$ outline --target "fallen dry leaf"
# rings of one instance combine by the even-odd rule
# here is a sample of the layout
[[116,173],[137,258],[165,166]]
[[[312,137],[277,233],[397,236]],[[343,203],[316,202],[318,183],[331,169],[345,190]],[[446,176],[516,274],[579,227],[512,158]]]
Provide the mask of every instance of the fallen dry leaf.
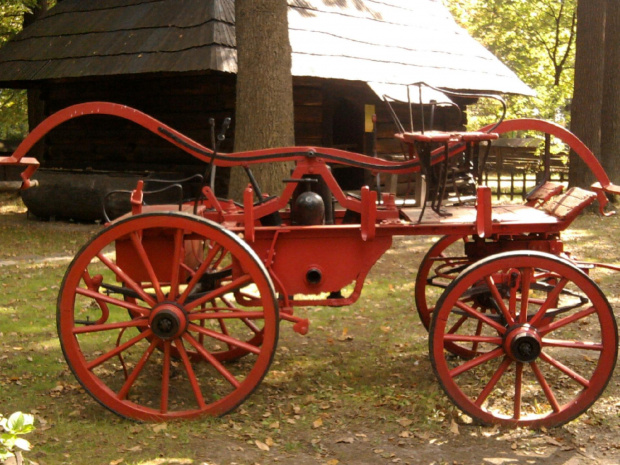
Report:
[[163,431],[167,429],[167,424],[165,423],[159,423],[161,424],[157,424],[152,427],[153,432],[158,433]]
[[451,420],[450,431],[451,433],[455,435],[459,435],[459,428],[457,423],[453,420]]
[[263,451],[269,451],[270,449],[270,447],[262,441],[256,440],[254,442],[259,449]]
[[312,428],[316,429],[321,427],[323,425],[323,421],[320,417],[319,419],[315,420],[312,425]]
[[547,436],[545,439],[547,443],[556,446],[562,446],[562,444],[554,438]]

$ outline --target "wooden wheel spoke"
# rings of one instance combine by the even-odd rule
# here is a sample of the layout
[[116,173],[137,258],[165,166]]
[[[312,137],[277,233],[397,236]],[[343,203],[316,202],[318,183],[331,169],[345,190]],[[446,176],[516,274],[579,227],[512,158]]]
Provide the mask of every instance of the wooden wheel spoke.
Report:
[[131,278],[119,267],[115,264],[101,252],[96,255],[118,278],[122,282],[129,287],[140,296],[141,299],[151,306],[157,305],[156,304],[155,300],[144,291],[140,285],[139,285]]
[[[222,247],[218,244],[214,244],[217,246],[217,249],[213,255],[213,265],[212,265],[214,269],[218,268],[224,260],[228,254],[228,250]],[[219,256],[217,256],[218,254],[219,252]]]
[[542,327],[538,328],[538,332],[543,336],[558,329],[568,325],[595,313],[596,313],[596,308],[593,306],[590,307],[575,313],[558,320],[552,322]]
[[76,294],[79,294],[93,299],[96,301],[101,301],[121,307],[131,311],[137,313],[142,316],[146,316],[150,313],[150,309],[145,308],[128,301],[117,299],[101,293],[89,289],[79,288],[79,287],[75,289]]
[[92,370],[106,361],[138,343],[140,341],[148,337],[153,336],[153,332],[149,329],[147,329],[124,343],[118,346],[88,363],[86,365],[87,370]]
[[237,347],[246,350],[251,353],[258,354],[261,352],[260,348],[248,343],[203,327],[190,323],[189,330],[193,331],[223,342],[230,346]]
[[219,326],[222,333],[223,334],[227,336],[230,336],[230,334],[226,325],[225,320],[226,319],[220,318],[219,317],[218,322]]
[[[475,335],[479,337],[481,335],[483,326],[483,322],[482,321],[478,321],[476,328]],[[479,341],[473,339],[472,344],[472,352],[477,352],[478,348]]]
[[542,305],[536,313],[529,322],[532,326],[536,326],[544,317],[546,312],[554,305],[557,300],[567,284],[569,282],[567,278],[562,278],[548,295],[546,299]]
[[512,361],[509,357],[505,357],[504,359],[487,384],[481,392],[475,402],[476,405],[481,406],[495,387],[507,369],[511,365]]
[[[517,318],[517,309],[516,311],[517,303],[517,294],[518,288],[515,282],[515,285],[510,286],[509,293],[508,311],[512,316],[515,321]],[[511,278],[509,279],[512,279],[512,275]]]
[[458,308],[464,311],[469,315],[476,319],[480,320],[497,330],[501,334],[505,334],[506,328],[483,313],[479,311],[474,308],[467,305],[463,302],[458,299],[455,304]]
[[554,412],[560,412],[561,408],[557,400],[545,378],[541,371],[536,362],[531,362],[530,365],[533,371],[538,382],[542,389]]
[[176,229],[174,236],[174,249],[172,261],[172,265],[170,283],[169,299],[174,300],[177,296],[179,292],[179,285],[181,266],[183,260],[184,248],[184,233],[182,229]]
[[520,419],[521,410],[522,390],[522,382],[523,368],[524,364],[520,362],[516,362],[515,379],[515,390],[513,406],[513,419],[518,420]]
[[583,386],[587,388],[590,386],[590,382],[585,378],[574,371],[562,363],[543,352],[540,354],[540,358],[565,374]]
[[148,320],[145,318],[138,319],[134,319],[129,321],[115,323],[95,324],[75,327],[71,330],[75,334],[81,334],[98,332],[105,331],[128,328],[130,327],[145,328],[148,326]]
[[521,270],[521,307],[519,313],[519,323],[523,324],[527,323],[529,302],[530,296],[529,297],[531,281],[533,274],[533,270],[530,268],[525,268]]
[[599,351],[603,351],[603,344],[599,343],[584,341],[563,340],[543,338],[543,346],[554,347],[562,347],[566,348],[586,350]]
[[227,312],[221,311],[223,312],[207,312],[193,313],[189,315],[191,321],[207,320],[212,319],[222,320],[231,319],[243,319],[247,320],[254,319],[263,319],[265,314],[261,311],[254,311],[250,312],[242,311],[235,311]]
[[502,338],[495,336],[469,335],[453,334],[447,334],[443,336],[446,341],[459,342],[485,343],[489,343],[498,345],[498,346],[502,344]]
[[455,334],[458,330],[470,317],[466,315],[462,315],[447,332],[447,334]]
[[242,318],[241,319],[241,320],[250,330],[256,334],[258,334],[262,333],[262,330],[256,326],[253,322],[253,321],[246,317]]
[[186,311],[190,311],[194,308],[198,307],[203,304],[213,300],[228,293],[232,292],[250,283],[252,279],[250,275],[246,274],[235,279],[229,283],[209,292],[195,300],[187,303],[185,307]]
[[[222,312],[216,312],[212,313],[207,313],[203,312],[190,314],[190,320],[193,321],[200,322],[202,327],[203,327],[205,321],[215,319],[219,321],[220,328],[223,334],[230,336],[230,335],[225,322],[227,320],[235,319],[240,321],[255,334],[261,334],[262,330],[257,326],[256,326],[252,320],[260,320],[264,318],[264,313],[260,311],[248,312],[244,311]],[[204,335],[200,335],[201,339]]]
[[197,377],[193,369],[191,361],[187,353],[183,343],[181,339],[177,339],[174,343],[177,350],[180,355],[188,377],[191,387],[197,402],[199,408],[204,409],[206,406],[205,400],[199,385]]
[[215,244],[217,245],[211,249],[198,268],[195,272],[188,270],[192,273],[192,277],[186,287],[186,288],[177,301],[182,304],[183,304],[196,285],[200,279],[211,265],[216,255],[222,248],[219,244]]
[[164,341],[164,355],[162,369],[162,385],[161,389],[160,412],[164,414],[168,412],[169,402],[170,375],[171,359],[171,341]]
[[157,345],[157,341],[153,340],[138,362],[135,366],[131,373],[127,378],[124,384],[120,390],[117,394],[117,399],[125,399],[131,388],[148,360],[152,354]]
[[500,293],[491,274],[485,277],[485,281],[493,297],[506,321],[508,325],[512,325],[514,323],[514,319],[507,308],[503,298]]
[[148,275],[157,297],[158,301],[163,301],[164,297],[159,280],[156,274],[152,264],[142,243],[143,234],[138,231],[134,231],[130,236],[131,241]]
[[[264,312],[244,312],[240,316],[241,321],[242,321],[256,334],[261,334],[261,329],[256,326],[250,319],[260,319],[264,318]],[[221,299],[228,309],[237,309],[224,295],[219,299]]]
[[449,371],[449,375],[453,378],[458,376],[463,373],[489,361],[502,356],[504,352],[503,348],[499,347],[498,348],[486,353],[481,355],[458,366],[454,368]]
[[182,337],[191,344],[201,356],[217,370],[234,388],[238,388],[240,385],[240,383],[230,371],[210,353],[204,348],[202,344],[193,337],[187,333]]

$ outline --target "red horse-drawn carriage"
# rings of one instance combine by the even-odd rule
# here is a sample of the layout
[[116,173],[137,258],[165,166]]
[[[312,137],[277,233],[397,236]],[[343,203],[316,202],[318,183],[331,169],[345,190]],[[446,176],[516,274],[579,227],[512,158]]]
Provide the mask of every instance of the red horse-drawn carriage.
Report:
[[[292,147],[223,154],[203,146],[139,111],[116,104],[97,102],[76,105],[56,113],[37,127],[11,157],[0,158],[0,164],[24,165],[23,181],[26,188],[39,162],[24,156],[34,143],[59,124],[82,115],[107,114],[131,120],[212,166],[250,166],[261,163],[294,162],[295,167],[281,196],[264,196],[253,180],[244,193],[243,204],[217,198],[207,182],[197,199],[174,205],[145,206],[141,182],[131,194],[132,212],[111,222],[82,248],[68,267],[58,298],[57,328],[64,355],[79,382],[101,404],[122,416],[148,421],[225,414],[241,404],[259,385],[275,356],[280,320],[292,321],[295,332],[306,334],[309,321],[294,313],[295,306],[345,306],[357,301],[370,268],[391,246],[393,236],[444,235],[429,251],[419,266],[414,293],[420,319],[429,332],[429,353],[434,371],[445,392],[459,408],[480,422],[532,427],[560,425],[580,415],[601,395],[612,375],[618,352],[618,333],[613,311],[605,295],[588,275],[588,267],[565,254],[560,235],[586,206],[598,199],[603,213],[608,193],[619,193],[590,151],[576,137],[558,125],[536,120],[505,121],[477,132],[400,131],[396,136],[410,149],[404,161],[394,162],[329,148]],[[490,188],[477,184],[472,203],[445,203],[443,192],[454,163],[473,181],[481,180],[486,146],[502,132],[531,130],[553,135],[581,156],[599,180],[589,191],[543,180],[521,205],[492,205]],[[327,164],[347,165],[386,174],[423,172],[430,186],[424,204],[410,209],[392,195],[363,187],[360,195],[343,193]]]

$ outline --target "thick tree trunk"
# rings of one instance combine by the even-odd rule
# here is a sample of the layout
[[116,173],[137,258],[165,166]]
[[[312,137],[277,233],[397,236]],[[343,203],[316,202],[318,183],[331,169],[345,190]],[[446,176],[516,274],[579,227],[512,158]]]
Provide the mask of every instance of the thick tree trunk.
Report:
[[[29,131],[32,131],[44,118],[44,105],[41,99],[41,90],[38,86],[27,90],[28,112],[28,121]],[[25,28],[37,20],[42,15],[48,11],[49,5],[49,0],[38,0],[37,5],[32,9],[32,13],[27,13],[24,15],[23,26]],[[42,161],[44,157],[44,143],[40,142],[30,151],[30,155]]]
[[[600,159],[600,138],[604,59],[604,40],[605,6],[606,0],[580,0],[577,6],[577,26],[574,91],[571,109],[571,129],[594,153],[596,157]],[[571,153],[570,162],[569,184],[577,186],[588,187],[594,180],[591,172],[576,154]]]
[[[235,5],[238,72],[237,77],[235,135],[235,151],[287,146],[294,145],[294,116],[291,69],[291,49],[288,35],[287,4],[286,0],[236,0]],[[283,188],[282,179],[289,175],[290,166],[282,163],[271,163],[251,167],[263,193],[278,194]],[[248,185],[248,179],[240,168],[232,171],[229,196],[239,199],[243,190]]]
[[605,40],[605,69],[603,83],[603,93],[601,127],[601,161],[612,182],[620,184],[620,63],[620,2],[616,0],[607,0],[606,13]]

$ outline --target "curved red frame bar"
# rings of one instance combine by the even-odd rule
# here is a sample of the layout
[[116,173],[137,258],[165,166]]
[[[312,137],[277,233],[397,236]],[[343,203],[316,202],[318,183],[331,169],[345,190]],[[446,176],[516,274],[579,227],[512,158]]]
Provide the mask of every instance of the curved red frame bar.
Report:
[[[296,147],[285,147],[215,155],[213,151],[143,112],[127,106],[108,102],[88,102],[70,106],[51,115],[36,127],[18,147],[12,156],[0,158],[0,163],[5,164],[24,165],[28,167],[22,174],[24,189],[30,185],[29,180],[38,167],[38,162],[33,158],[25,158],[26,153],[51,130],[69,120],[86,115],[106,115],[115,116],[129,120],[141,126],[178,147],[187,153],[206,163],[212,162],[217,166],[225,167],[282,161],[297,161],[307,158],[318,158],[328,162],[364,168],[377,172],[386,172],[394,174],[403,174],[420,171],[420,161],[415,157],[404,162],[392,162],[352,152],[329,148],[304,146]],[[569,131],[557,124],[541,120],[525,118],[505,121],[495,128],[488,126],[480,130],[501,133],[522,130],[536,130],[553,135],[569,143],[592,171],[601,185],[593,188],[620,194],[620,188],[612,184],[600,163],[584,143]],[[432,164],[438,163],[444,159],[444,148],[439,148],[432,153]],[[461,144],[450,144],[450,157],[462,150]]]
[[22,159],[31,148],[50,131],[59,125],[74,118],[91,115],[104,115],[115,116],[129,120],[141,126],[178,147],[187,153],[206,163],[213,161],[216,166],[222,166],[226,167],[280,161],[296,161],[308,157],[324,158],[330,162],[389,172],[396,174],[401,174],[419,170],[419,164],[417,160],[411,160],[401,163],[396,163],[351,152],[328,148],[319,148],[307,146],[295,147],[286,147],[240,152],[229,154],[217,154],[213,159],[213,151],[156,119],[140,111],[127,106],[108,102],[88,102],[74,105],[61,110],[48,117],[35,128],[18,147],[12,156],[7,158],[5,164],[20,164]]
[[599,161],[588,147],[576,136],[565,128],[555,123],[537,119],[526,118],[521,119],[507,120],[502,122],[495,129],[492,125],[482,128],[481,131],[489,130],[493,128],[493,132],[503,133],[515,131],[538,131],[550,134],[559,138],[571,146],[571,147],[582,159],[590,169],[603,188],[605,188],[611,185],[610,181]]

